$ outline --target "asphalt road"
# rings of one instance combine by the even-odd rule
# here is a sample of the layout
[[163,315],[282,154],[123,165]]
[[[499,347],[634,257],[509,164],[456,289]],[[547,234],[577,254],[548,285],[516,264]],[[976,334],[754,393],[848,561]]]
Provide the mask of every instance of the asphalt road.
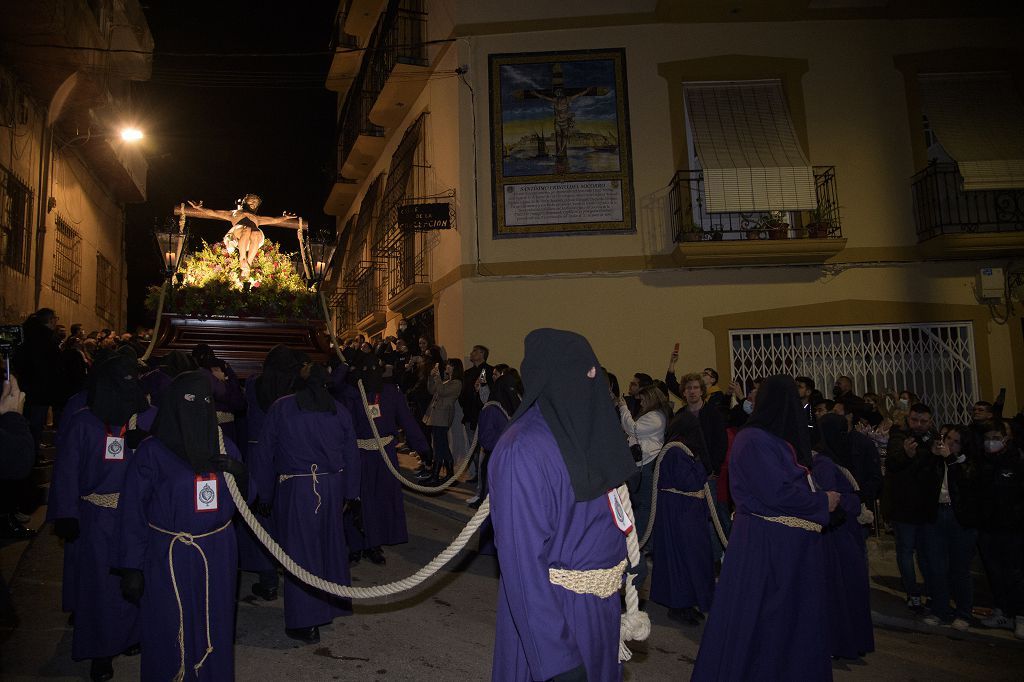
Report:
[[[282,601],[268,603],[257,600],[248,593],[255,576],[243,573],[240,586],[235,653],[237,678],[247,680],[396,680],[465,681],[490,679],[498,572],[494,558],[475,554],[475,538],[455,563],[420,588],[400,598],[356,604],[354,615],[321,629],[322,642],[304,647],[284,636]],[[12,585],[22,623],[17,629],[0,632],[0,680],[87,680],[88,662],[76,663],[70,660],[71,630],[59,609],[61,549],[55,537],[47,529],[22,553]],[[835,680],[849,680],[1024,680],[1024,642],[941,631],[931,634],[890,627],[876,629],[877,651],[861,662],[835,665]],[[447,545],[463,525],[458,492],[439,504],[407,505],[411,542],[387,550],[387,566],[376,566],[364,561],[353,568],[354,585],[387,582],[411,574]],[[627,680],[687,680],[698,650],[699,628],[684,629],[668,620],[662,607],[652,604],[648,607],[654,626],[649,641],[633,644],[634,659],[625,666]],[[138,680],[138,658],[115,658],[115,679]]]

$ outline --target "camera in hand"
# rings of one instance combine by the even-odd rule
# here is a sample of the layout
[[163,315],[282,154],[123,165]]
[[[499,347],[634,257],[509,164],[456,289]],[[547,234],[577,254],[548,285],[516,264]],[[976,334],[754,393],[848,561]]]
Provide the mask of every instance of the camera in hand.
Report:
[[930,450],[934,441],[932,434],[926,432],[926,433],[912,436],[912,440],[917,443],[919,451],[924,450]]

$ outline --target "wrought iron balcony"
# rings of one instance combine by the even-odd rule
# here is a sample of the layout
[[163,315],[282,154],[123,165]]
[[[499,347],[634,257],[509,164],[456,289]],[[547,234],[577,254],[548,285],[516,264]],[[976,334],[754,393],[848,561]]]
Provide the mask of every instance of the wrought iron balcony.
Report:
[[915,175],[912,182],[912,192],[914,215],[918,238],[921,242],[943,235],[958,234],[1001,233],[1024,232],[1024,189],[963,191],[963,177],[954,163],[933,163]]
[[835,172],[834,166],[815,166],[813,170],[818,206],[815,210],[714,213],[707,213],[703,172],[699,170],[679,170],[672,179],[670,200],[676,242],[752,240],[840,239],[842,235]]

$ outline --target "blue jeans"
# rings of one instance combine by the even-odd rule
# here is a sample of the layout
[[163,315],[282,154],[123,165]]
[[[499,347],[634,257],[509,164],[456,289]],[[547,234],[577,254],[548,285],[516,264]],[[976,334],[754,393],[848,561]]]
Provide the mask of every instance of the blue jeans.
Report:
[[908,598],[912,596],[920,596],[922,592],[917,581],[917,576],[914,559],[916,550],[918,564],[921,570],[922,580],[925,584],[925,593],[928,593],[928,564],[925,532],[926,524],[916,524],[900,522],[893,522],[896,544],[897,563],[904,590]]
[[445,468],[448,477],[453,473],[453,458],[448,439],[449,427],[435,425],[431,427],[431,435],[433,454],[433,461],[434,473],[437,474],[441,468]]
[[[926,551],[929,574],[927,580],[931,597],[930,608],[935,615],[947,621],[956,618],[970,619],[973,603],[973,588],[969,565],[974,557],[977,535],[976,530],[963,528],[956,520],[951,505],[939,505],[936,523],[925,525]],[[950,596],[956,604],[955,612],[950,605]]]

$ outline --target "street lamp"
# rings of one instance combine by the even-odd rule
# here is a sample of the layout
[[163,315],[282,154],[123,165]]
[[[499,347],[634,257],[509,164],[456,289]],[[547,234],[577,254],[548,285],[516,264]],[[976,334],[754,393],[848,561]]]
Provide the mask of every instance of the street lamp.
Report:
[[186,237],[186,221],[183,214],[179,220],[168,219],[162,224],[155,226],[153,232],[156,245],[161,258],[164,276],[169,279],[174,275],[178,268]]
[[330,234],[325,231],[316,233],[308,232],[304,240],[309,264],[309,279],[311,285],[319,287],[328,269],[335,250],[335,244]]
[[143,139],[144,135],[142,131],[137,128],[131,127],[124,127],[120,132],[121,139],[127,142],[135,142]]

